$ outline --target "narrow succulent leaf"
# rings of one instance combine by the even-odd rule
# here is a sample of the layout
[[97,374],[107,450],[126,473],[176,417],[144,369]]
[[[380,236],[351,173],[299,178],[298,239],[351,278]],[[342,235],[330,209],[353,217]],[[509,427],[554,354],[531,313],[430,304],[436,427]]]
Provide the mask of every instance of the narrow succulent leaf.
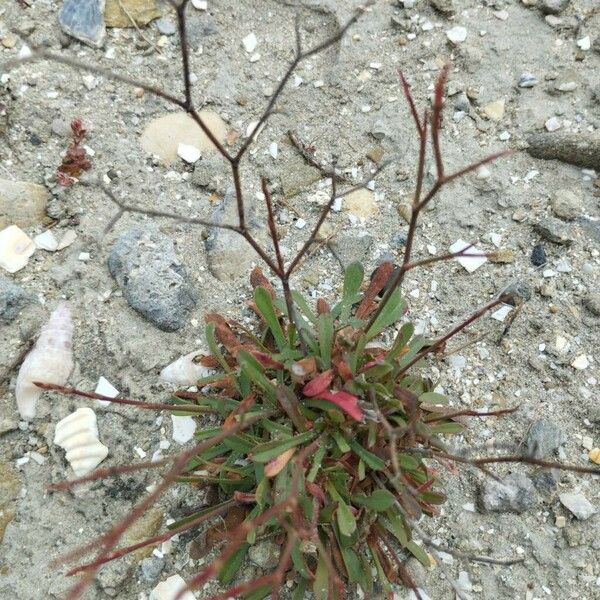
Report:
[[413,471],[419,469],[420,465],[420,460],[409,454],[401,453],[398,456],[398,463],[401,469],[408,471]]
[[280,473],[285,467],[291,459],[297,449],[291,448],[283,452],[278,456],[268,462],[265,466],[265,470],[264,472],[266,477],[270,478],[274,477]]
[[342,557],[350,582],[360,584],[362,588],[366,587],[365,582],[365,574],[363,571],[361,563],[358,556],[354,550],[348,547],[340,546],[340,549]]
[[266,397],[273,403],[276,403],[276,388],[269,380],[264,373],[263,367],[260,364],[250,353],[244,350],[240,350],[237,355],[237,359],[243,371],[250,380],[257,386],[265,392]]
[[283,351],[284,349],[289,347],[288,343],[276,313],[271,295],[264,287],[257,287],[254,291],[254,300],[258,309],[265,320],[274,338],[278,348]]
[[315,377],[304,386],[302,392],[306,397],[315,397],[326,391],[333,380],[334,375],[333,371],[330,369],[321,373]]
[[464,429],[464,425],[460,423],[456,422],[449,422],[445,423],[439,423],[435,425],[431,425],[429,428],[430,433],[435,434],[445,434],[449,435],[461,433]]
[[[259,516],[264,510],[257,504],[248,514],[246,518],[247,521],[253,520]],[[257,533],[257,528],[252,528],[246,537],[246,542],[252,546],[256,541]]]
[[303,579],[307,579],[310,577],[308,569],[300,548],[300,541],[297,541],[294,545],[292,549],[291,557],[292,557],[293,566]]
[[329,571],[325,560],[321,553],[320,553],[318,558],[317,567],[313,584],[313,593],[315,597],[315,600],[331,600],[329,597]]
[[233,580],[238,573],[243,563],[249,548],[249,543],[243,543],[225,562],[219,573],[219,581],[224,584],[226,584]]
[[355,495],[351,497],[352,503],[361,505],[377,512],[383,512],[392,507],[395,503],[395,498],[393,494],[387,490],[377,489],[369,496],[361,495]]
[[337,445],[337,446],[342,453],[350,452],[351,448],[341,433],[337,430],[333,430],[331,433],[333,438]]
[[439,405],[439,404],[446,405],[449,401],[446,395],[434,392],[427,392],[419,395],[419,402],[432,404]]
[[414,325],[412,322],[404,323],[397,334],[394,342],[388,354],[388,359],[394,360],[402,354],[414,332]]
[[388,594],[393,592],[393,589],[387,577],[377,554],[373,549],[369,547],[371,551],[371,555],[376,568],[377,574],[377,580],[381,587],[384,593]]
[[379,471],[385,469],[386,464],[385,461],[380,458],[367,450],[355,440],[351,439],[349,443],[354,453],[366,463],[372,470]]
[[251,592],[244,595],[244,600],[262,600],[270,594],[272,586],[269,583],[256,589]]
[[429,568],[431,565],[429,554],[419,545],[415,541],[410,541],[405,547],[422,565]]
[[292,600],[305,600],[306,593],[308,586],[308,581],[307,577],[301,577],[298,582],[293,594]]
[[324,399],[336,405],[347,414],[355,420],[360,422],[364,419],[364,414],[358,403],[358,398],[352,394],[343,390],[333,392],[325,391],[320,394],[320,398]]
[[317,436],[317,431],[310,430],[291,438],[283,440],[278,440],[259,445],[254,448],[252,455],[252,461],[265,464],[285,451],[311,441]]
[[406,302],[401,298],[401,289],[396,289],[392,294],[375,321],[371,326],[367,332],[367,336],[370,340],[388,327],[399,320],[402,316],[406,308]]
[[167,526],[167,529],[171,530],[176,529],[193,521],[204,515],[215,511],[231,503],[232,501],[228,500],[219,504],[208,507],[194,513],[176,521]]
[[306,431],[306,427],[305,420],[300,413],[298,407],[298,400],[294,392],[288,387],[284,385],[279,385],[277,388],[277,398],[279,403],[298,431],[302,432]]
[[352,512],[342,497],[337,491],[334,485],[329,484],[327,488],[328,491],[333,500],[337,501],[336,518],[337,524],[339,528],[340,534],[346,537],[349,537],[353,535],[357,528],[356,521]]
[[215,328],[216,326],[214,322],[210,322],[206,324],[205,333],[205,337],[207,341],[208,346],[212,356],[217,359],[217,360],[226,373],[228,373],[232,371],[231,367],[228,364],[220,350],[217,343],[215,335]]
[[332,314],[323,314],[319,316],[317,328],[318,328],[320,355],[322,363],[322,368],[327,369],[331,368],[331,362],[332,348],[334,336],[334,326]]
[[361,459],[360,458],[358,465],[358,475],[359,481],[363,481],[365,479],[366,475],[366,467],[365,462]]
[[312,323],[316,326],[317,320],[317,316],[310,308],[303,295],[296,291],[292,291],[292,298],[302,314]]
[[333,317],[338,317],[342,323],[346,323],[350,315],[351,309],[354,304],[359,301],[360,297],[359,293],[364,276],[364,270],[362,264],[358,262],[354,262],[347,267],[344,276],[342,299],[332,310]]
[[406,526],[403,517],[392,509],[387,511],[385,518],[380,516],[378,520],[383,526],[387,530],[394,535],[394,536],[403,547],[406,547],[410,540],[410,532]]
[[323,440],[321,444],[317,449],[314,456],[312,465],[308,475],[307,476],[307,480],[313,483],[321,467],[321,464],[326,452],[327,448],[327,441]]

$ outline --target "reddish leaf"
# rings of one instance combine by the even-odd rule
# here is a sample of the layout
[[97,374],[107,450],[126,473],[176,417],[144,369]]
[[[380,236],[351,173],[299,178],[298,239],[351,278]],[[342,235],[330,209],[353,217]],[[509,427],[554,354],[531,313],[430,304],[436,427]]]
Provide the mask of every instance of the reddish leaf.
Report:
[[331,383],[334,377],[334,372],[330,369],[318,375],[306,384],[303,389],[303,394],[308,397],[315,397],[325,392]]
[[304,483],[306,488],[310,494],[314,497],[323,505],[327,504],[326,497],[324,492],[320,486],[305,479]]
[[285,365],[282,363],[271,358],[270,354],[254,350],[250,350],[251,354],[260,362],[260,364],[266,368],[282,369]]
[[364,318],[374,309],[374,301],[378,294],[383,289],[390,279],[393,273],[394,264],[390,261],[386,261],[379,266],[374,272],[367,290],[356,312],[356,316],[359,320]]
[[319,315],[325,314],[329,314],[331,311],[329,304],[323,299],[319,298],[316,305],[317,313]]
[[266,464],[264,468],[264,472],[265,476],[269,478],[274,477],[280,473],[283,470],[294,454],[297,448],[291,448],[270,461]]
[[335,364],[337,371],[340,376],[345,382],[351,380],[353,377],[351,370],[348,364],[345,360],[339,359],[341,360],[336,361]]
[[261,267],[256,266],[252,271],[250,275],[250,282],[253,288],[262,287],[268,291],[272,298],[276,298],[276,292],[271,283],[264,274],[260,268]]
[[222,430],[226,431],[232,428],[236,423],[236,417],[246,412],[254,405],[255,399],[254,394],[250,393],[242,400],[239,404],[226,418],[222,426]]
[[345,391],[341,390],[342,391],[333,392],[329,391],[321,392],[318,396],[335,404],[351,417],[357,421],[362,421],[364,414],[358,404],[358,398],[355,396]]

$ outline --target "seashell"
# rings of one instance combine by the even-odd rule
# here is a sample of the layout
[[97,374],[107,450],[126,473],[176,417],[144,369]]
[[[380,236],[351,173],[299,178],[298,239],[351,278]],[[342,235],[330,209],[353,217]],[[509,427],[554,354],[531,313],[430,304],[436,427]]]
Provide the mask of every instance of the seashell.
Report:
[[72,339],[73,327],[69,306],[65,303],[61,303],[51,315],[48,321],[42,328],[38,339],[33,348],[26,356],[21,366],[17,377],[15,393],[17,406],[22,418],[29,420],[35,418],[37,400],[43,391],[32,383],[36,381],[61,385],[65,384],[73,368],[72,351]]
[[62,447],[66,452],[66,459],[70,464],[76,476],[80,477],[92,471],[108,454],[108,448],[99,441],[96,415],[93,410],[88,407],[78,409],[57,423],[54,436],[54,443]]
[[16,225],[12,225],[0,231],[0,266],[10,273],[14,273],[26,266],[29,258],[35,251],[36,247],[33,241]]
[[210,369],[200,364],[193,361],[193,358],[203,353],[200,351],[194,351],[179,358],[162,369],[159,376],[164,381],[178,385],[189,386],[195,385],[198,379],[208,376],[213,372]]

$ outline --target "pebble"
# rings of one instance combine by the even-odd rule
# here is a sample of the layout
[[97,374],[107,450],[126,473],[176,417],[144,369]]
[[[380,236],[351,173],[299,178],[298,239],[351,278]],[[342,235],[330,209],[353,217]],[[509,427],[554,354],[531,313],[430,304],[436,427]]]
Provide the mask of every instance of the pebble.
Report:
[[13,225],[23,228],[40,225],[45,219],[49,196],[45,187],[37,184],[26,182],[0,179],[0,229]]
[[54,119],[51,124],[51,132],[59,137],[70,137],[72,131],[70,126],[70,122],[65,119]]
[[454,44],[458,44],[464,42],[467,37],[467,29],[462,26],[456,26],[446,31],[446,35],[449,41]]
[[261,541],[249,547],[248,554],[250,561],[263,570],[272,570],[278,566],[281,550],[281,546],[269,541]]
[[254,52],[258,45],[258,41],[256,36],[253,32],[244,37],[242,43],[246,52],[250,54]]
[[505,100],[497,100],[487,104],[483,108],[483,112],[491,121],[497,122],[501,120],[504,116],[505,104]]
[[578,370],[584,370],[588,368],[590,364],[589,360],[585,354],[582,354],[575,358],[573,362],[571,364],[572,367]]
[[150,584],[154,584],[158,579],[165,566],[166,561],[163,557],[159,557],[152,555],[142,560],[140,564],[141,572],[143,581]]
[[26,291],[11,280],[0,275],[0,324],[7,325],[15,320],[24,307],[36,301],[35,295]]
[[515,473],[509,475],[500,482],[488,478],[484,483],[481,490],[481,499],[483,508],[485,512],[510,512],[521,513],[533,507],[537,502],[537,494],[533,483],[531,479],[522,473]]
[[348,235],[338,234],[329,242],[328,246],[335,256],[344,270],[353,262],[363,262],[365,257],[373,243],[374,239],[371,235]]
[[179,596],[179,592],[186,587],[186,582],[178,573],[168,578],[164,581],[158,584],[150,593],[148,600],[175,600],[176,597],[179,600],[196,600],[193,592],[187,591]]
[[429,0],[430,5],[437,11],[442,14],[446,16],[452,16],[455,12],[454,0]]
[[199,149],[192,145],[182,143],[178,143],[177,155],[182,159],[189,164],[192,164],[199,160],[201,156],[201,153]]
[[518,86],[521,88],[531,88],[538,84],[538,80],[536,76],[528,72],[522,74],[519,80]]
[[12,33],[8,33],[1,38],[0,42],[4,48],[10,49],[14,48],[18,41],[18,37]]
[[[113,28],[128,28],[135,27],[128,15],[132,17],[138,27],[144,27],[153,20],[161,16],[161,14],[156,5],[155,0],[107,0],[104,12],[104,19],[106,27]],[[120,4],[126,9],[127,15],[121,7]]]
[[160,34],[168,36],[174,35],[177,31],[177,26],[174,21],[170,19],[165,17],[160,17],[162,18],[157,19],[155,23],[158,30]]
[[115,242],[108,259],[108,269],[121,288],[126,299],[130,306],[163,331],[177,331],[186,324],[189,312],[196,306],[197,294],[183,266],[177,257],[173,241],[159,231],[157,227],[147,225],[128,230]]
[[600,292],[591,292],[584,298],[584,304],[587,309],[593,314],[600,317]]
[[597,464],[600,464],[600,448],[593,448],[589,451],[588,456],[589,460]]
[[557,452],[561,445],[565,443],[567,439],[564,429],[547,419],[538,419],[532,425],[528,432],[526,442],[527,454],[535,458],[548,458]]
[[554,15],[559,14],[564,11],[569,4],[570,0],[542,0],[541,7],[540,5],[541,11],[545,14],[550,14]]
[[583,494],[568,492],[559,495],[560,502],[579,520],[586,520],[597,512],[597,510]]
[[556,191],[551,195],[550,204],[555,215],[566,220],[573,220],[581,214],[582,210],[582,200],[580,195],[568,189],[561,189]]
[[46,230],[46,231],[34,237],[33,240],[37,248],[52,252],[56,251],[58,247],[58,241],[54,235],[53,230]]
[[551,132],[559,130],[562,126],[562,121],[557,117],[552,117],[545,121],[544,125],[547,131]]
[[[173,112],[152,120],[145,128],[140,139],[141,146],[147,153],[158,156],[163,163],[168,166],[177,159],[177,152],[180,144],[185,144],[195,147],[204,155],[217,152],[216,148],[192,118],[184,112]],[[220,143],[224,143],[227,133],[226,125],[216,112],[201,110],[199,115]]]
[[576,43],[579,48],[584,51],[590,50],[591,46],[591,41],[589,36],[586,36],[576,41]]
[[0,267],[13,274],[26,266],[30,256],[35,252],[36,247],[33,241],[16,225],[12,225],[0,231]]
[[180,444],[184,444],[193,438],[197,425],[193,417],[189,416],[179,416],[171,414],[172,422],[172,439]]
[[220,194],[224,194],[226,190],[225,185],[226,178],[229,174],[227,171],[226,165],[220,155],[204,156],[202,159],[195,163],[194,170],[191,180],[194,185],[207,188],[211,191],[216,191]]
[[570,228],[559,220],[554,218],[547,218],[534,225],[534,230],[542,237],[548,241],[560,245],[570,245],[573,241],[573,236]]
[[[465,256],[461,256],[454,259],[470,273],[474,272],[480,267],[488,261],[487,257],[481,256],[469,257],[468,254],[481,254],[484,252],[475,246],[473,246],[465,251]],[[470,245],[462,239],[459,239],[449,247],[449,252],[454,253],[459,252]]]
[[[112,398],[116,398],[119,394],[119,390],[112,385],[104,376],[100,376],[98,382],[94,391],[97,394]],[[111,404],[111,402],[107,400],[96,400],[97,404],[101,406],[106,406]]]
[[540,267],[543,265],[545,265],[548,260],[546,256],[546,251],[541,244],[537,244],[537,246],[534,246],[531,252],[531,264],[535,267]]
[[89,45],[98,48],[102,46],[106,35],[106,31],[103,13],[105,0],[64,0],[62,7],[59,13],[59,22],[63,31],[68,35]]
[[344,210],[354,216],[361,219],[366,219],[376,213],[377,209],[374,194],[371,190],[362,188],[347,195],[344,200]]
[[208,8],[208,1],[206,0],[192,0],[192,4],[195,8],[199,10],[206,11]]

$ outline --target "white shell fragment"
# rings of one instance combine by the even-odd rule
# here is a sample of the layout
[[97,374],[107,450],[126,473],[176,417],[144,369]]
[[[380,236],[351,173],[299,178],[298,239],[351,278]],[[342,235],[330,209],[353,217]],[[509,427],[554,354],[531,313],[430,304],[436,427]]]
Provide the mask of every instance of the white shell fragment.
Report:
[[52,252],[56,251],[59,243],[54,234],[52,230],[46,230],[46,231],[36,236],[33,240],[37,248]]
[[35,251],[36,247],[33,241],[16,225],[12,225],[0,231],[0,266],[10,273],[14,273],[26,266],[29,258]]
[[[186,582],[180,575],[176,574],[168,578],[164,581],[158,584],[150,593],[149,600],[174,600],[182,589],[186,587]],[[179,596],[180,600],[195,600],[195,596],[190,591],[186,591],[185,593]]]
[[[95,393],[108,397],[112,398],[116,398],[119,394],[119,390],[114,387],[107,379],[101,376],[98,381],[95,391]],[[106,406],[111,404],[111,402],[106,400],[97,400],[98,405],[102,406]]]
[[512,310],[514,306],[504,304],[490,315],[491,317],[496,320],[503,322]]
[[69,246],[74,242],[77,237],[76,232],[72,230],[68,230],[63,236],[58,243],[57,250],[61,250]]
[[37,401],[43,391],[32,383],[37,381],[59,385],[64,385],[73,368],[72,351],[72,342],[73,326],[70,310],[66,303],[61,303],[51,315],[48,321],[42,328],[38,339],[34,347],[25,358],[20,368],[17,378],[15,392],[17,406],[22,418],[26,420],[34,419]]
[[[466,255],[476,254],[475,255],[481,254],[484,252],[473,245],[472,247],[465,251],[465,256],[456,257],[457,262],[462,266],[470,273],[475,271],[487,261],[487,257],[483,256],[477,256],[471,257]],[[459,252],[469,246],[469,243],[461,239],[459,239],[449,247],[450,252],[455,253]]]
[[178,156],[186,162],[192,164],[199,160],[201,156],[200,150],[196,147],[192,145],[181,143],[178,144],[177,152]]
[[213,372],[206,367],[192,360],[202,352],[194,351],[179,358],[162,369],[159,376],[164,381],[178,385],[187,386],[195,385],[199,379],[209,375]]
[[584,370],[588,368],[590,363],[586,355],[582,354],[582,355],[578,356],[571,364],[575,369],[580,370]]
[[184,444],[193,438],[197,426],[195,420],[190,416],[183,416],[171,415],[173,428],[172,439],[180,444]]
[[93,410],[83,406],[57,423],[55,430],[54,443],[62,447],[66,452],[66,459],[70,464],[76,476],[80,477],[92,471],[108,454],[108,448],[99,441],[96,416]]
[[242,41],[244,48],[247,53],[253,53],[256,48],[257,48],[258,42],[256,35],[253,33],[251,33],[244,37]]
[[449,41],[455,44],[461,43],[465,41],[467,37],[467,29],[462,26],[456,26],[446,31],[446,35]]

